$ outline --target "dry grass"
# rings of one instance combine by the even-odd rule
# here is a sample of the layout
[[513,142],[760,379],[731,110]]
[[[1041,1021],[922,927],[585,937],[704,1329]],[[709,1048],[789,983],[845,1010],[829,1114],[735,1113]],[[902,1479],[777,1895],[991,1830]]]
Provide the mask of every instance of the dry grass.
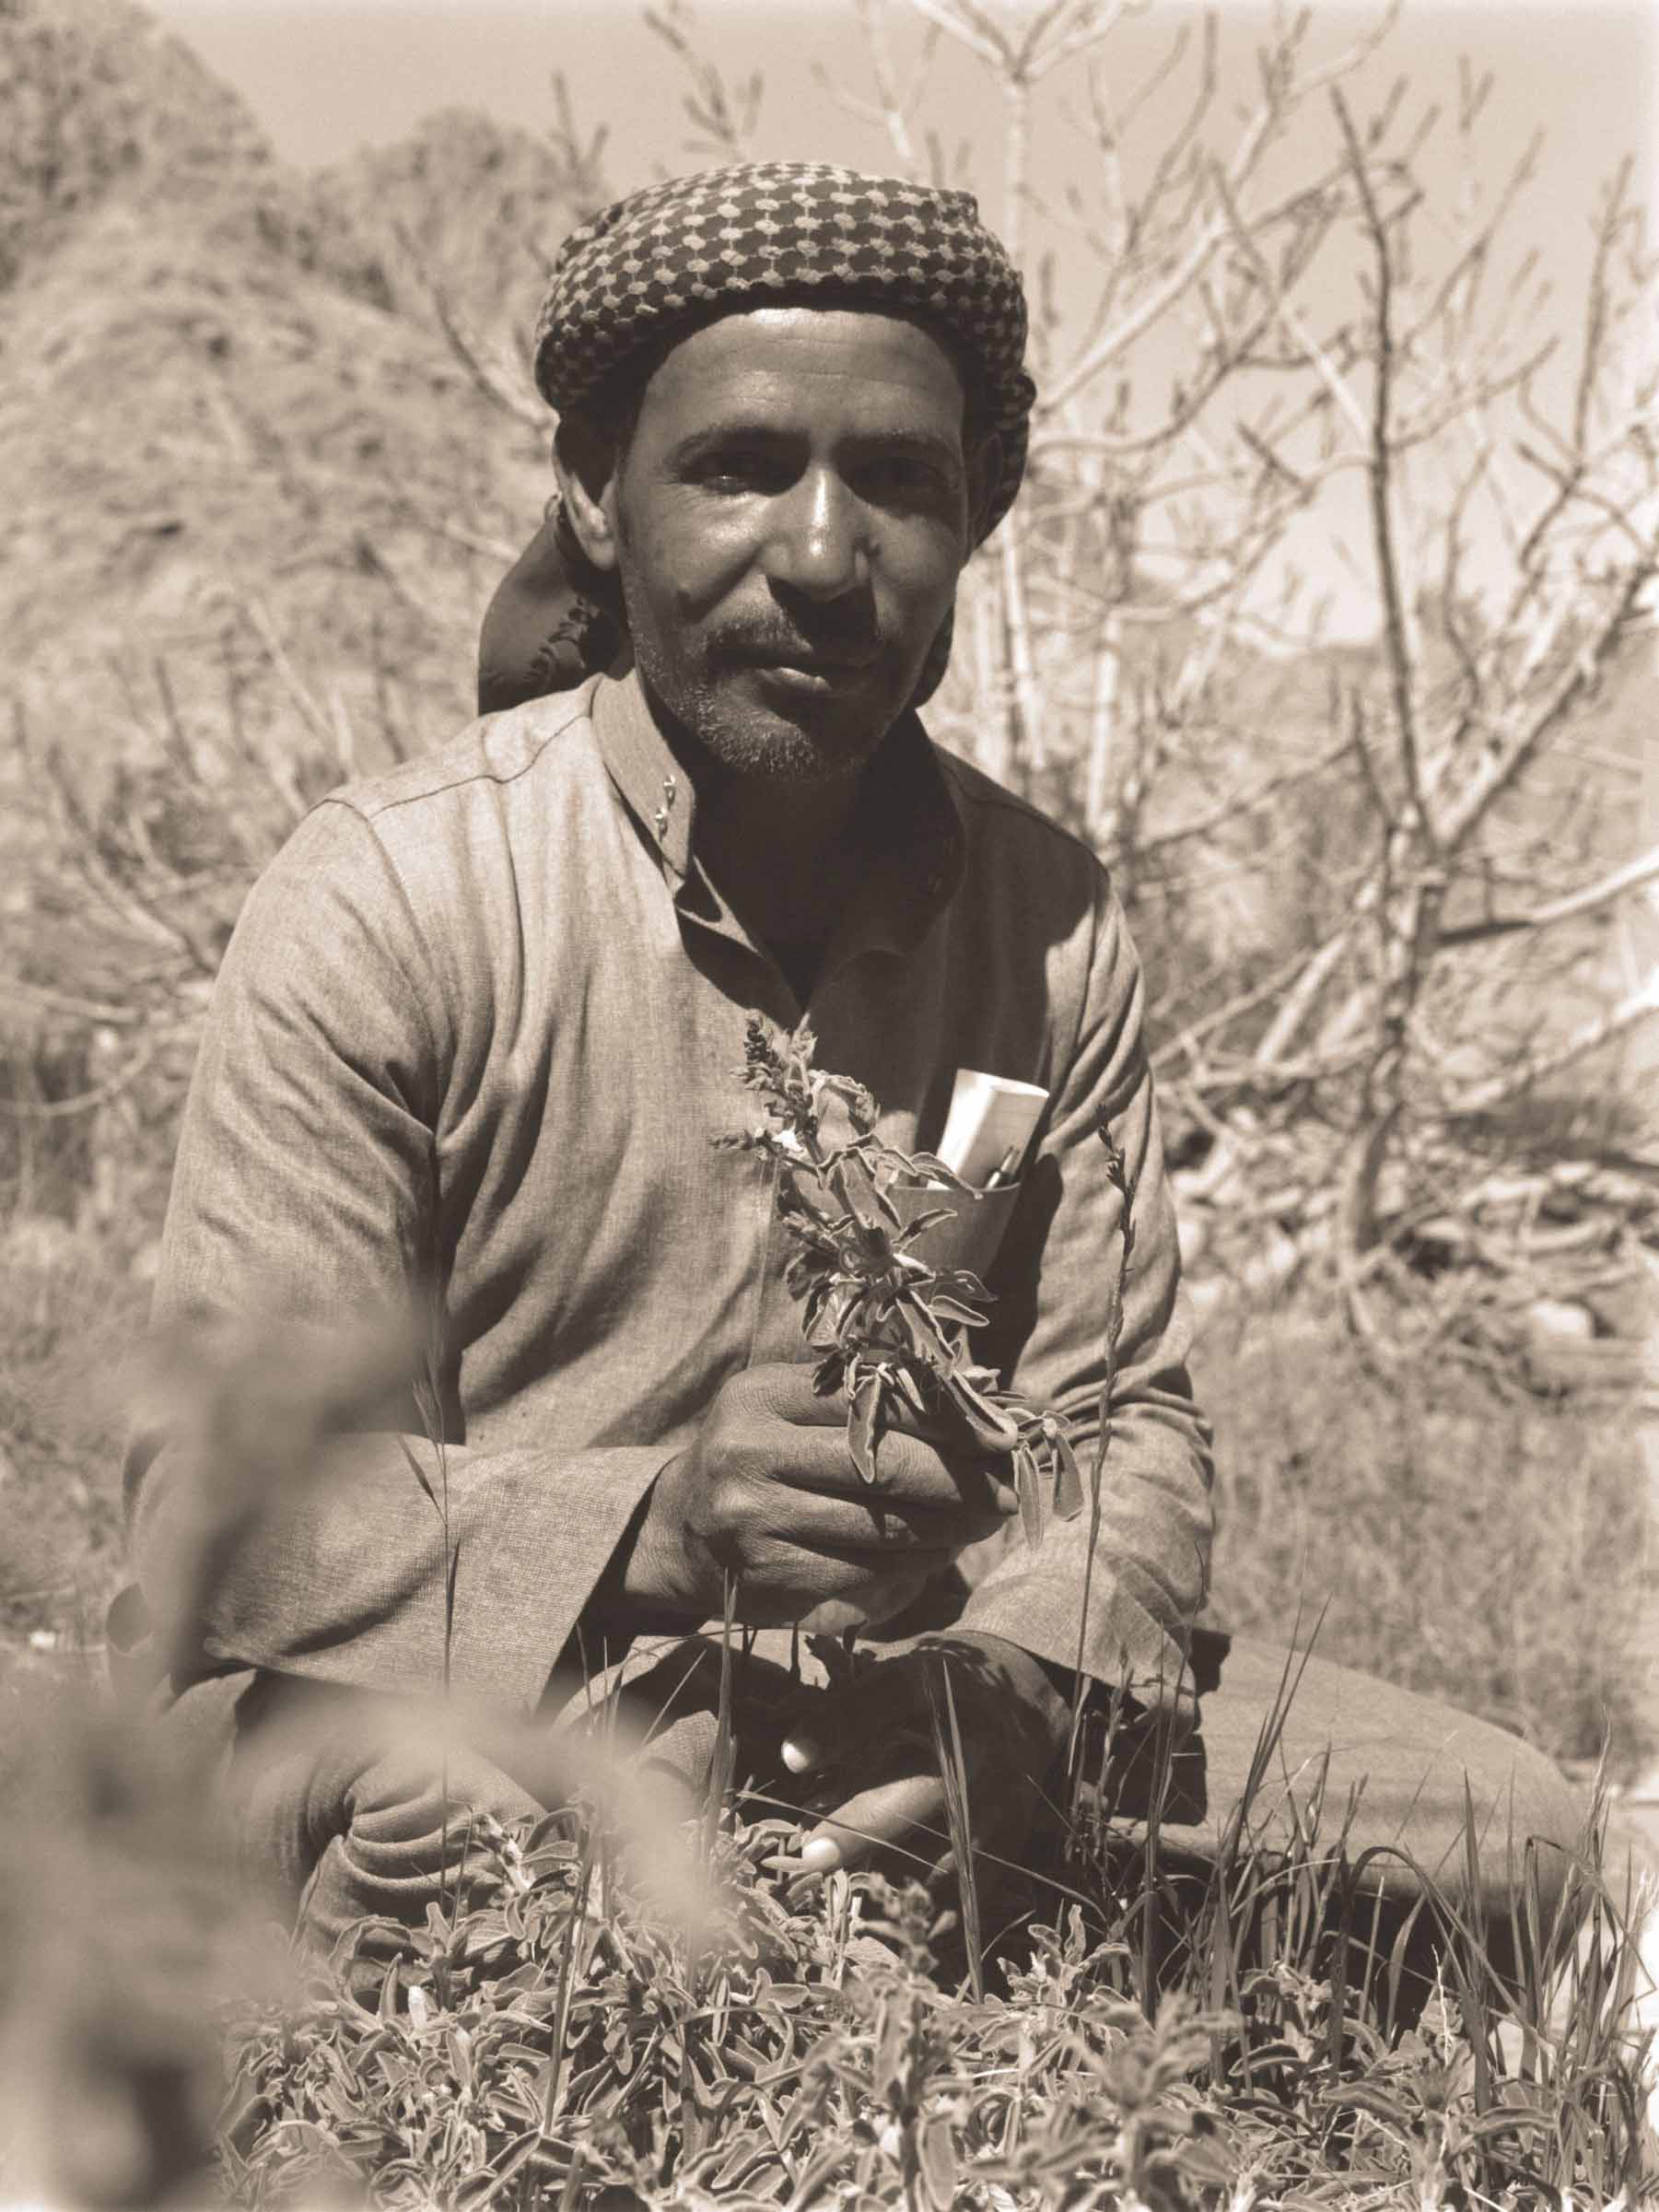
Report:
[[1310,1620],[1329,1601],[1319,1642],[1322,1655],[1479,1714],[1565,1760],[1595,1761],[1606,1745],[1612,1773],[1628,1775],[1656,1748],[1631,1644],[1651,1598],[1647,1492],[1634,1434],[1611,1408],[1534,1398],[1448,1359],[1432,1372],[1386,1385],[1365,1371],[1336,1317],[1293,1308],[1250,1314],[1246,1327],[1206,1343],[1198,1379],[1220,1435],[1217,1607],[1232,1628],[1277,1635],[1299,1602]]
[[90,1239],[39,1219],[16,1223],[0,1239],[0,1641],[16,1644],[34,1635],[67,1644],[96,1640],[98,1621],[123,1572],[119,1482],[122,1415],[112,1378],[141,1322],[148,1293]]

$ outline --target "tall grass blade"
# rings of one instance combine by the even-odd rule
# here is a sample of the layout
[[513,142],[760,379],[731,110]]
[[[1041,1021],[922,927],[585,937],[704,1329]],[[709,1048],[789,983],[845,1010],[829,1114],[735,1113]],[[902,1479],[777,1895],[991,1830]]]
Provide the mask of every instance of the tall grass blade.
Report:
[[719,1670],[715,1742],[706,1785],[703,1845],[705,1867],[712,1865],[720,1823],[730,1800],[736,1768],[736,1737],[734,1718],[733,1641],[738,1597],[738,1577],[729,1569],[724,1575]]
[[968,1976],[976,1999],[984,2000],[983,1931],[975,1855],[965,1759],[946,1655],[930,1650],[925,1674],[934,1739],[936,1759],[944,1787],[947,1826],[957,1872]]

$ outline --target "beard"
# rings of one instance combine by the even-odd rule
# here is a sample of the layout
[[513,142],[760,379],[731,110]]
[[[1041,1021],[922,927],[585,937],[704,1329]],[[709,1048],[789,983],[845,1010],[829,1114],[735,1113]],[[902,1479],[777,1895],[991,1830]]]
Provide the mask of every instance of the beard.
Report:
[[734,777],[795,786],[835,785],[861,775],[906,707],[917,673],[889,654],[878,654],[867,674],[843,693],[773,701],[765,697],[760,667],[767,659],[834,650],[831,640],[805,640],[794,629],[749,627],[700,639],[695,656],[677,653],[644,624],[628,609],[637,673],[655,708],[668,718],[717,768]]

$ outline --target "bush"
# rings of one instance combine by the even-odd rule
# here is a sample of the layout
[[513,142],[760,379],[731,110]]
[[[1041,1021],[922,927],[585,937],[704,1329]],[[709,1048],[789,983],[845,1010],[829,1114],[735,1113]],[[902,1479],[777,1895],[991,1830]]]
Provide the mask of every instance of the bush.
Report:
[[1292,1911],[1248,1958],[1216,1884],[1184,1965],[1157,1986],[1142,1972],[1140,1890],[1132,1883],[1092,1930],[1076,1906],[1034,1931],[999,1994],[952,1994],[932,1976],[923,1893],[838,1873],[806,1906],[791,1909],[769,1868],[780,1824],[732,1829],[719,1840],[719,1903],[691,1928],[630,1895],[609,1846],[575,1813],[512,1833],[487,1823],[472,1839],[466,1900],[406,1940],[403,1956],[367,1977],[319,1971],[299,2007],[274,2004],[241,2016],[239,2115],[225,2167],[238,2203],[299,2203],[366,2187],[376,2205],[848,2207],[850,2212],[1036,2212],[1037,2207],[1428,2206],[1456,2203],[1554,2209],[1573,2188],[1598,2205],[1657,2181],[1633,2101],[1635,2076],[1616,2028],[1628,1999],[1629,1948],[1601,1906],[1592,1969],[1572,1973],[1553,2024],[1532,1994],[1506,2006],[1470,1951],[1455,1951],[1449,1984],[1402,2037],[1383,2031],[1373,1997],[1339,1974]]
[[648,1826],[596,1763],[579,1799],[531,1826],[453,1818],[445,1893],[420,1930],[359,1923],[333,1961],[274,1956],[210,1819],[189,1744],[158,1742],[117,1699],[63,1687],[18,1708],[0,1753],[0,2198],[6,2202],[520,2208],[960,2212],[1242,2212],[1325,2205],[1351,2212],[1482,2205],[1519,2212],[1651,2203],[1659,2177],[1631,2017],[1637,1969],[1625,1905],[1602,1882],[1596,1826],[1559,1914],[1534,1894],[1535,1941],[1517,1985],[1501,1985],[1449,1900],[1442,1978],[1410,2026],[1397,2019],[1390,1972],[1366,1977],[1334,1924],[1340,1876],[1311,1847],[1276,1870],[1273,1910],[1260,1909],[1261,1862],[1229,1855],[1185,1914],[1186,1942],[1166,1942],[1156,1845],[1109,1871],[1082,1855],[1066,1870],[1076,1895],[1033,1888],[1046,1923],[1018,1932],[976,1988],[940,1972],[940,1950],[961,1941],[916,1890],[837,1872],[802,1896],[784,1823],[740,1806]]

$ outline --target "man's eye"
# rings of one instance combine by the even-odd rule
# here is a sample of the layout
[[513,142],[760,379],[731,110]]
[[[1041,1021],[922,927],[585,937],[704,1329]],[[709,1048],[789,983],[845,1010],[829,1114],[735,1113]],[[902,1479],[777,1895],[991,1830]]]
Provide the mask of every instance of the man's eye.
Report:
[[695,471],[697,481],[714,489],[739,492],[767,491],[778,488],[789,479],[788,466],[778,456],[757,450],[733,449],[706,455]]
[[893,455],[873,462],[861,474],[860,488],[866,497],[882,504],[937,505],[955,497],[955,484],[940,464],[918,456]]

